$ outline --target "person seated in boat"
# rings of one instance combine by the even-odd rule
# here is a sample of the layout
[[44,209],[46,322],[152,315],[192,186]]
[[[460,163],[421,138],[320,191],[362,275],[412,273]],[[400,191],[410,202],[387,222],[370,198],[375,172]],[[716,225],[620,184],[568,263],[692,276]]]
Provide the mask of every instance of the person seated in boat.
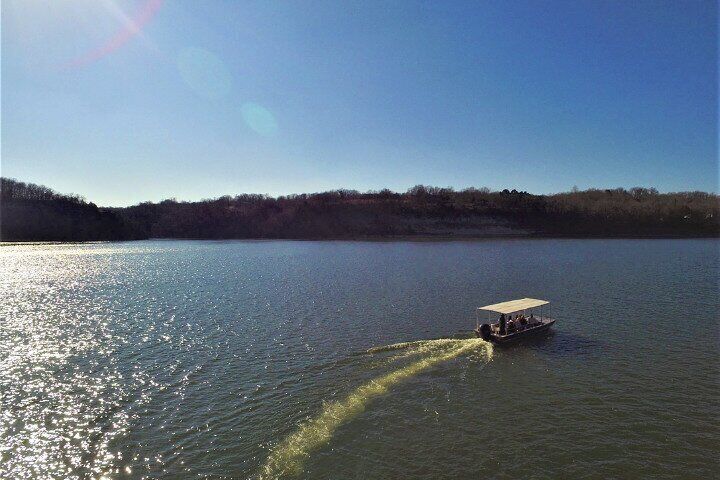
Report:
[[500,322],[500,334],[502,335],[506,335],[507,331],[507,327],[506,318],[504,314],[501,314],[499,324]]
[[529,325],[531,326],[540,323],[534,316],[532,312],[528,320]]
[[518,330],[517,329],[516,321],[511,319],[511,320],[508,321],[507,330],[508,333],[514,333]]
[[525,314],[521,314],[519,318],[520,325],[525,326],[528,324],[528,319],[523,315]]

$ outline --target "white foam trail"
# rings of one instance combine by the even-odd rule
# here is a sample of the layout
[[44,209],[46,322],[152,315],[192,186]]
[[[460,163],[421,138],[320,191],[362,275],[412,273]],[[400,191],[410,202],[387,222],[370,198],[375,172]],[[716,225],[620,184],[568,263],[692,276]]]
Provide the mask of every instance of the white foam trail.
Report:
[[414,342],[405,342],[410,344],[396,349],[412,347],[423,353],[428,353],[426,357],[372,380],[356,389],[342,401],[326,403],[320,413],[301,425],[299,429],[276,446],[272,451],[260,474],[260,479],[266,480],[279,478],[285,476],[296,476],[303,472],[303,462],[311,453],[329,442],[338,427],[363,411],[369,402],[376,397],[385,393],[393,386],[399,382],[412,377],[437,364],[454,358],[465,353],[481,352],[489,362],[492,357],[492,345],[480,339],[445,339]]
[[403,342],[384,346],[369,348],[366,353],[372,354],[406,349],[422,345],[428,342],[427,340],[421,340],[419,341],[415,341]]

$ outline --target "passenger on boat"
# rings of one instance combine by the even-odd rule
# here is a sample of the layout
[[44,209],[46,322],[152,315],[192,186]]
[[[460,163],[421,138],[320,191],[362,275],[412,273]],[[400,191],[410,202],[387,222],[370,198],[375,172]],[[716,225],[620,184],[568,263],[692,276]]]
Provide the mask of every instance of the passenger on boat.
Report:
[[507,328],[508,333],[515,333],[517,330],[516,322],[514,320],[510,320],[508,323]]
[[507,329],[506,318],[504,314],[501,314],[500,319],[500,334],[502,335],[506,335],[507,331]]
[[519,320],[521,325],[523,326],[527,325],[528,321],[526,317],[522,313]]

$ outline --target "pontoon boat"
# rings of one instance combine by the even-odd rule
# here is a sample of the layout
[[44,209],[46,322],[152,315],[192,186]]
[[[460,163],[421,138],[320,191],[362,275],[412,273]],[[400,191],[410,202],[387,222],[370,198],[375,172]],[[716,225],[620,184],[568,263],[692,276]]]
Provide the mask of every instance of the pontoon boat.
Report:
[[[485,340],[500,344],[506,343],[540,333],[547,332],[556,320],[544,315],[545,311],[544,306],[550,303],[544,300],[524,298],[516,300],[499,303],[476,308],[476,327],[475,332],[477,336]],[[480,324],[480,311],[488,312],[488,323]],[[500,318],[493,323],[489,319],[492,313],[500,314]],[[535,316],[535,309],[540,308],[539,316]]]

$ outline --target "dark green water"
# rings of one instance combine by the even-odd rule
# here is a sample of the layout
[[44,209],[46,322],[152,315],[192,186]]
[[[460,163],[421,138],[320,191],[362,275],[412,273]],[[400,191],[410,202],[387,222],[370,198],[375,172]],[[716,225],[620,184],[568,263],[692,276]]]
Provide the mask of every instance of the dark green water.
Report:
[[[502,240],[467,242],[193,242],[167,241],[79,245],[0,246],[0,478],[316,478],[712,478],[720,469],[720,406],[718,261],[720,244],[717,240]],[[557,323],[551,335],[512,349],[498,349],[468,338],[476,306],[526,296],[551,299]]]

